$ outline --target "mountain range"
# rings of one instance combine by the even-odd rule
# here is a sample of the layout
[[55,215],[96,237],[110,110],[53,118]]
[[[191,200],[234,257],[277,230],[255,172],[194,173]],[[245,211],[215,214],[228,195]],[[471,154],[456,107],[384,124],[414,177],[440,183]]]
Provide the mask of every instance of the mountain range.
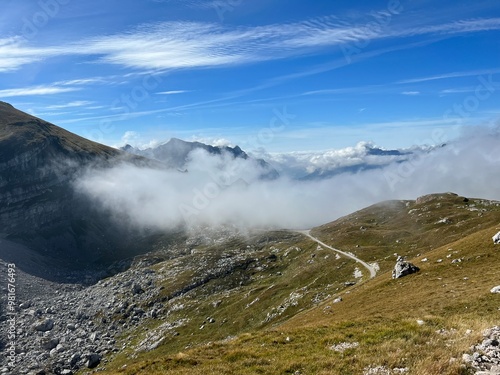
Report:
[[148,148],[143,150],[135,148],[128,144],[119,149],[133,154],[142,156],[165,163],[168,167],[183,170],[186,168],[191,153],[196,150],[202,150],[206,152],[210,155],[221,155],[225,154],[229,155],[233,158],[239,158],[245,160],[254,160],[258,166],[262,171],[260,175],[261,179],[274,179],[279,177],[279,173],[263,159],[254,159],[252,158],[238,146],[233,147],[227,146],[213,146],[198,142],[188,142],[172,137],[169,141],[154,148]]
[[[258,168],[260,180],[275,182],[278,174],[266,161],[251,157],[238,147],[216,147],[173,139],[156,149],[138,150],[130,147],[120,150],[94,143],[0,101],[0,267],[3,280],[0,315],[0,372],[8,374],[81,374],[97,371],[103,374],[351,374],[493,374],[500,365],[500,331],[497,326],[500,287],[496,267],[500,254],[491,238],[500,230],[500,202],[450,193],[429,194],[413,199],[390,200],[375,204],[309,230],[251,228],[205,225],[191,230],[181,225],[164,228],[149,226],[138,228],[118,212],[79,190],[75,182],[90,171],[100,177],[127,170],[161,174],[161,180],[183,176],[197,177],[188,170],[194,153],[201,152],[201,158],[226,156],[233,160],[254,163]],[[384,150],[365,145],[354,151],[398,163],[413,155],[410,151]],[[194,194],[194,207],[214,205],[219,192],[205,189]],[[415,273],[393,279],[394,262],[410,262]],[[152,198],[147,191],[127,191],[140,196],[137,201],[144,205]],[[231,197],[248,190],[247,184],[227,191]],[[119,190],[114,181],[104,179],[103,185]],[[150,213],[165,209],[156,205]],[[268,192],[257,189],[260,198]],[[12,330],[12,315],[17,326]]]
[[213,156],[226,154],[236,158],[255,161],[261,170],[260,177],[265,180],[271,180],[283,176],[301,181],[310,181],[325,180],[341,174],[351,174],[371,170],[381,169],[395,163],[402,163],[431,152],[447,145],[416,147],[405,149],[384,149],[367,142],[360,142],[357,146],[341,150],[320,152],[284,153],[275,155],[267,154],[262,158],[250,156],[238,146],[233,147],[227,146],[213,146],[198,142],[188,142],[173,137],[167,142],[155,147],[151,147],[144,149],[137,148],[127,144],[119,149],[130,153],[166,163],[169,167],[185,171],[189,156],[193,151],[202,150]]

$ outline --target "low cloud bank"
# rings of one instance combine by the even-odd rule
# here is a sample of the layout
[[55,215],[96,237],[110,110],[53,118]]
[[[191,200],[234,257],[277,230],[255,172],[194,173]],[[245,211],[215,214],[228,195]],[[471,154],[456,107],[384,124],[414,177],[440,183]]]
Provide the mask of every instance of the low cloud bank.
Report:
[[335,173],[339,170],[353,169],[357,166],[374,167],[382,167],[394,162],[399,162],[407,160],[411,154],[425,153],[432,150],[434,147],[414,147],[409,149],[397,150],[386,150],[379,148],[371,142],[359,142],[356,146],[335,150],[329,150],[321,152],[295,152],[275,154],[267,154],[265,153],[257,154],[257,157],[265,159],[285,174],[297,178],[304,178],[311,174],[319,172],[323,174]]
[[468,134],[451,144],[428,153],[416,153],[403,163],[399,160],[385,167],[353,174],[343,173],[326,180],[312,181],[298,181],[285,176],[273,181],[258,180],[259,166],[250,160],[234,159],[227,155],[215,156],[199,150],[192,154],[185,173],[169,170],[161,170],[124,165],[104,170],[87,170],[75,183],[76,189],[90,197],[98,206],[110,211],[119,219],[141,228],[171,229],[181,225],[194,226],[231,224],[241,228],[308,228],[329,222],[341,216],[383,200],[392,199],[413,199],[424,194],[451,191],[462,195],[500,200],[500,133],[490,129],[475,129],[473,134]]

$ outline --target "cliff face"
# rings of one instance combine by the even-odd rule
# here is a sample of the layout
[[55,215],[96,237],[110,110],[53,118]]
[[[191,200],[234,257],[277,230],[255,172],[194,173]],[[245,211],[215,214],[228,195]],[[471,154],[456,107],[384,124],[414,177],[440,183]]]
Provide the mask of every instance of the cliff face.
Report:
[[126,242],[130,249],[130,233],[124,228],[119,228],[101,211],[95,209],[90,202],[75,193],[72,187],[72,181],[79,172],[89,165],[109,166],[118,161],[145,162],[141,158],[128,155],[118,150],[92,142],[42,120],[17,110],[9,104],[0,102],[0,237],[23,243],[43,254],[60,259],[89,263],[99,260],[117,258],[121,257],[118,252]]

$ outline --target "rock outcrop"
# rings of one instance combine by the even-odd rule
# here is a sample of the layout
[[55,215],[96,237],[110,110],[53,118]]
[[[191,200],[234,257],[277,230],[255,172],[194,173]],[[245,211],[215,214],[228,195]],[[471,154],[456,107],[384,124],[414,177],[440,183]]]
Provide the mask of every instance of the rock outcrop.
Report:
[[472,348],[472,354],[463,354],[463,360],[467,365],[471,367],[476,371],[475,374],[500,374],[500,327],[496,326],[487,330],[483,334],[484,338],[482,342]]
[[492,294],[500,294],[500,285],[498,286],[493,287],[490,291]]
[[392,273],[392,277],[393,279],[397,279],[417,272],[420,270],[418,267],[407,261],[405,257],[398,256],[396,263]]

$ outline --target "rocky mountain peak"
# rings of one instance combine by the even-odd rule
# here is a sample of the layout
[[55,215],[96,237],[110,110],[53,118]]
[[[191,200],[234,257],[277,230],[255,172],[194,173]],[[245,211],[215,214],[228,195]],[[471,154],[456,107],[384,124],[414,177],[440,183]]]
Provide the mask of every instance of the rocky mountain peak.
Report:
[[[154,148],[148,148],[144,150],[140,150],[128,144],[122,147],[121,150],[130,153],[150,158],[161,162],[172,168],[179,169],[185,169],[188,161],[190,153],[196,150],[203,150],[212,155],[219,155],[226,154],[231,155],[234,159],[239,158],[247,160],[252,158],[238,146],[233,147],[227,146],[217,146],[209,145],[199,142],[192,142],[186,141],[176,138],[171,138],[169,141]],[[262,159],[254,159],[262,169],[261,177],[264,179],[274,179],[279,177],[279,173],[268,163]]]

